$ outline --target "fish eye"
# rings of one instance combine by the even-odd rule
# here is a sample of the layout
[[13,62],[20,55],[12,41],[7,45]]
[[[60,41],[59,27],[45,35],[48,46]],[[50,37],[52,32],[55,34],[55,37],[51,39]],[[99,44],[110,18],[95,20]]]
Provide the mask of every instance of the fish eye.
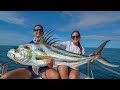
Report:
[[16,49],[13,51],[18,52],[18,50]]
[[31,48],[27,46],[23,47],[26,49],[30,49]]

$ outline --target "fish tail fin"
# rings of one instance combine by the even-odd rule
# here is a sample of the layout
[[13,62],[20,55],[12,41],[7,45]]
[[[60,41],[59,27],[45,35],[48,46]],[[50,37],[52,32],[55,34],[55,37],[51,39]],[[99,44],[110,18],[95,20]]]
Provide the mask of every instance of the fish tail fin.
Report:
[[95,50],[96,51],[92,53],[88,56],[94,56],[94,60],[97,60],[103,64],[108,65],[106,66],[117,67],[120,65],[116,65],[112,64],[104,58],[101,56],[101,53],[105,46],[110,40],[108,40],[104,42]]

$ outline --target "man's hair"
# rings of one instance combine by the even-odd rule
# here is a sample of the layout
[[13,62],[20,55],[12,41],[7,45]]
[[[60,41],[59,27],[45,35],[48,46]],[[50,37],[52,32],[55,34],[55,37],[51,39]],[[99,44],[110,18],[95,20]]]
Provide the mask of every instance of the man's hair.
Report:
[[42,28],[43,30],[43,26],[38,24],[34,26],[33,31],[37,25],[38,26]]

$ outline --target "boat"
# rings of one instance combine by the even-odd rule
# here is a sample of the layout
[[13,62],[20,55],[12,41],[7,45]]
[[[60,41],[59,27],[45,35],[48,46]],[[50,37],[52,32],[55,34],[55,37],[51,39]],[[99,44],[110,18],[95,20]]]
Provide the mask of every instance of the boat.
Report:
[[[85,74],[80,72],[80,79],[95,79],[93,77],[89,77]],[[38,78],[34,78],[37,79],[43,79],[40,77],[36,77]]]
[[[87,75],[81,72],[80,73],[80,79],[94,79],[94,77],[91,69],[90,68],[89,62],[87,65]],[[0,77],[7,72],[8,67],[7,64],[0,64]],[[34,78],[37,79],[43,79],[40,77],[36,77],[38,78]],[[58,67],[54,67],[55,71],[57,68]],[[93,77],[90,77],[90,73],[91,75]]]
[[7,67],[6,63],[4,66],[4,64],[0,64],[0,77],[7,72],[8,65]]

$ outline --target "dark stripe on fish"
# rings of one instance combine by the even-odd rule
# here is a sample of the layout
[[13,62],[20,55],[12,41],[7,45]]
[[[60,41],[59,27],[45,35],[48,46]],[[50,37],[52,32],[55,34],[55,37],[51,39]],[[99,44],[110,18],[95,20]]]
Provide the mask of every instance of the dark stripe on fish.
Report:
[[[79,58],[81,57],[69,55],[65,53],[60,52],[56,50],[54,50],[50,47],[48,46],[49,49],[54,52],[58,54],[60,54],[66,56],[78,58]],[[68,51],[68,53],[69,53],[69,52]]]
[[74,61],[72,61],[60,60],[56,62],[61,62],[72,63],[81,62],[79,60],[77,61],[72,60]]

